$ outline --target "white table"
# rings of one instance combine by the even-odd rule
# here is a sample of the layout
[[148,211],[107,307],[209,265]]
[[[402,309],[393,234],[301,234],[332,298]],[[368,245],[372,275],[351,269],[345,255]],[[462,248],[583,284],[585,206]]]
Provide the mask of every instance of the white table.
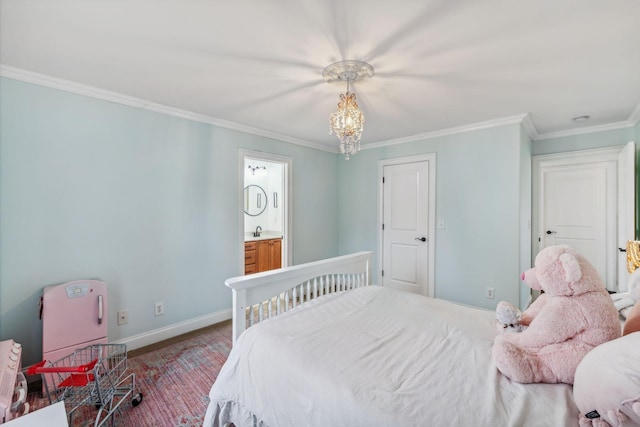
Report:
[[10,427],[68,427],[67,415],[65,409],[64,402],[57,402],[57,403],[47,406],[5,423],[3,426]]

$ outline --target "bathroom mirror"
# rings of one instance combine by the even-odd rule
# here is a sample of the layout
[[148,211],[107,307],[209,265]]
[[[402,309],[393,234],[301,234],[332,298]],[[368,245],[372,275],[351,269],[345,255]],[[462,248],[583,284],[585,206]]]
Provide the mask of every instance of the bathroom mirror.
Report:
[[244,211],[246,215],[253,216],[257,216],[263,213],[267,206],[267,196],[265,190],[261,187],[257,185],[251,185],[245,186],[244,191]]

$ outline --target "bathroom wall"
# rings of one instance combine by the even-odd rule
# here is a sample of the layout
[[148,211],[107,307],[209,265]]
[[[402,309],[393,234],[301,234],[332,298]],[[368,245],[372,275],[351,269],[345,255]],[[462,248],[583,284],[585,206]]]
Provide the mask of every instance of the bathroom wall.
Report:
[[[266,207],[263,213],[257,216],[248,215],[246,212],[244,218],[244,226],[245,234],[252,235],[259,225],[263,231],[272,234],[283,234],[283,228],[284,212],[283,208],[284,168],[282,164],[253,159],[245,159],[245,169],[244,186],[253,185],[257,185],[264,189],[266,194]],[[259,169],[250,169],[249,166]],[[256,202],[252,200],[248,203]]]

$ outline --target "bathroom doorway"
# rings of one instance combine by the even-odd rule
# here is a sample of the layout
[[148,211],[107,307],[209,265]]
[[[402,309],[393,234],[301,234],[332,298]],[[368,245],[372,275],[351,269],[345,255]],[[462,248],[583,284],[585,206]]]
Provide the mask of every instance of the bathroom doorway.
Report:
[[291,213],[290,204],[291,184],[290,175],[292,164],[291,158],[256,151],[240,150],[238,167],[239,173],[239,188],[240,242],[239,267],[240,275],[260,272],[291,265]]

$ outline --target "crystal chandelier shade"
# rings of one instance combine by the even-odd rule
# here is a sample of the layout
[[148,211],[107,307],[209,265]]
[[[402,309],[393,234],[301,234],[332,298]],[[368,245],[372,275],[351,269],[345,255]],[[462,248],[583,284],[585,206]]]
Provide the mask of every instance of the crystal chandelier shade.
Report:
[[327,82],[342,81],[347,81],[347,92],[340,95],[340,100],[338,104],[338,109],[330,115],[329,124],[330,128],[328,133],[337,135],[340,142],[339,148],[341,154],[344,154],[346,160],[356,153],[360,150],[360,141],[364,127],[365,119],[364,113],[359,108],[356,101],[356,95],[350,91],[350,82],[373,76],[373,69],[370,65],[360,61],[342,61],[329,65],[323,72],[323,77]]
[[356,94],[348,92],[340,95],[340,101],[338,104],[338,110],[330,115],[330,127],[329,134],[334,133],[340,141],[340,152],[346,156],[344,157],[348,160],[350,156],[356,154],[360,149],[360,141],[365,121],[364,113],[358,107],[356,100]]

